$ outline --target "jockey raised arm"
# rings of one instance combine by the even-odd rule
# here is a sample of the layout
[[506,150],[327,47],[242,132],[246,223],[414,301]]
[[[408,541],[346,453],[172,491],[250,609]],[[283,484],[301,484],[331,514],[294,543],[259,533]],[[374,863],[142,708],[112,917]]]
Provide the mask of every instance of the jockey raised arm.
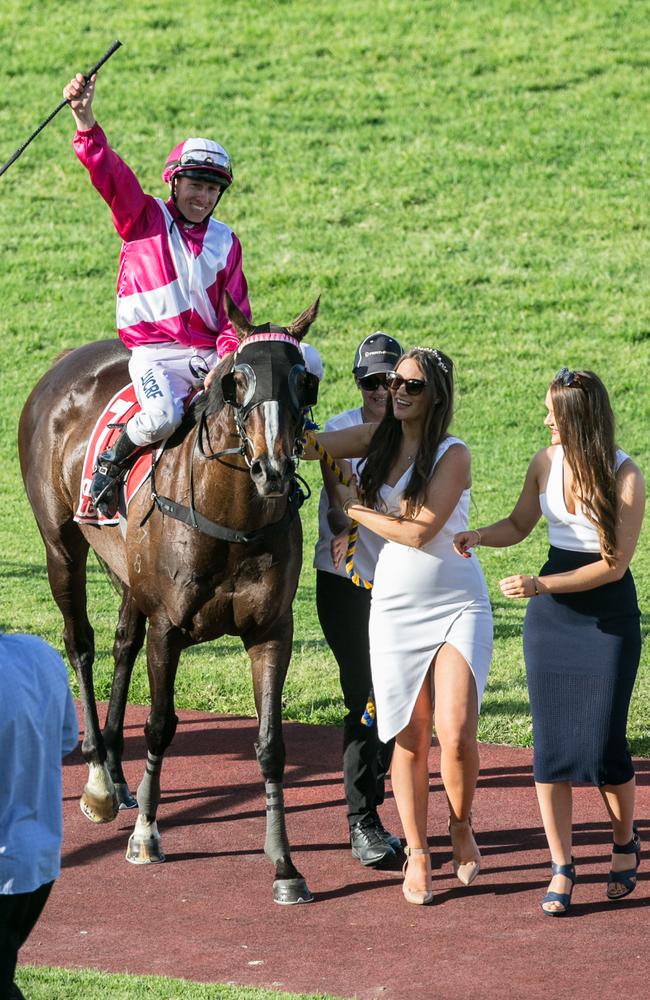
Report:
[[117,288],[116,326],[120,337],[131,353],[129,372],[142,410],[127,422],[113,448],[99,456],[90,493],[95,507],[108,518],[114,516],[117,506],[117,484],[134,453],[141,447],[168,437],[182,421],[184,399],[217,361],[217,339],[229,342],[233,335],[224,304],[226,290],[248,319],[250,315],[246,280],[243,274],[241,244],[230,228],[211,216],[225,190],[232,182],[232,167],[226,150],[212,139],[190,138],[173,149],[167,159],[162,176],[171,191],[167,202],[145,193],[133,171],[110,146],[93,113],[96,76],[85,85],[83,75],[77,74],[64,89],[77,129],[73,144],[76,154],[89,173],[91,182],[111,209],[114,226],[122,239]]

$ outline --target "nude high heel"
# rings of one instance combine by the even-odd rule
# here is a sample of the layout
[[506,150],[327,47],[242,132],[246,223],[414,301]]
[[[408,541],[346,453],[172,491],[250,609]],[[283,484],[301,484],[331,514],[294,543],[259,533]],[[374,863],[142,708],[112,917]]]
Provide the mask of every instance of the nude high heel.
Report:
[[[416,890],[407,888],[405,881],[402,887],[403,894],[407,902],[418,905],[427,905],[433,902],[433,893],[429,890]],[[412,848],[407,846],[403,849],[407,859],[402,867],[403,875],[406,876],[408,861],[411,856],[424,855],[428,856],[430,853],[428,848]]]
[[453,836],[452,831],[456,828],[469,828],[473,844],[474,852],[474,859],[467,861],[458,861],[454,853],[452,864],[454,873],[463,885],[468,886],[472,883],[480,871],[481,863],[481,856],[477,845],[474,839],[471,820],[471,816],[464,821],[449,819],[448,826],[452,842],[452,853],[453,851]]

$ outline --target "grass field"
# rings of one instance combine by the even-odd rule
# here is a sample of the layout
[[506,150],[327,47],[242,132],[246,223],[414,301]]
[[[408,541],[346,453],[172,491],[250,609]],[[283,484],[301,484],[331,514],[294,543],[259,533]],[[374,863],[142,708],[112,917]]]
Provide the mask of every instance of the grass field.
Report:
[[[606,379],[618,418],[620,443],[649,473],[650,245],[647,189],[649,168],[650,30],[644,5],[603,0],[530,4],[513,0],[401,3],[394,0],[241,3],[143,1],[134,8],[103,0],[81,10],[58,2],[6,0],[0,11],[0,31],[11,40],[1,65],[0,160],[6,159],[55,105],[70,74],[93,63],[116,36],[125,44],[100,73],[95,109],[111,140],[151,192],[163,194],[160,171],[168,150],[186,134],[214,134],[235,159],[235,182],[219,210],[242,240],[255,319],[285,322],[321,293],[321,315],[310,337],[327,364],[317,415],[322,420],[355,402],[350,372],[353,351],[360,338],[380,327],[407,345],[441,346],[457,363],[458,397],[454,428],[473,448],[475,524],[505,515],[514,503],[530,456],[549,439],[542,425],[545,387],[560,365],[593,368]],[[65,109],[0,180],[0,236],[2,255],[0,467],[1,623],[6,630],[36,631],[61,649],[60,618],[49,594],[40,539],[22,491],[16,453],[17,415],[32,385],[61,349],[112,334],[114,322],[114,286],[119,243],[104,208],[71,150],[72,124]],[[529,744],[531,736],[521,648],[522,604],[505,603],[496,585],[504,574],[537,571],[547,546],[542,525],[520,548],[480,553],[494,605],[497,646],[479,729],[482,740]],[[286,691],[287,718],[338,724],[343,714],[335,666],[316,621],[312,564],[317,497],[304,509],[305,563],[296,605],[296,639]],[[248,663],[237,640],[229,639],[185,653],[177,684],[178,705],[253,714]],[[99,696],[108,694],[116,597],[94,563],[90,575]],[[630,737],[635,752],[650,755],[650,684],[646,643],[631,712]],[[650,603],[650,557],[646,527],[633,565],[647,635]],[[147,700],[142,663],[133,682],[132,701]],[[305,475],[317,487],[318,471],[309,466]]]

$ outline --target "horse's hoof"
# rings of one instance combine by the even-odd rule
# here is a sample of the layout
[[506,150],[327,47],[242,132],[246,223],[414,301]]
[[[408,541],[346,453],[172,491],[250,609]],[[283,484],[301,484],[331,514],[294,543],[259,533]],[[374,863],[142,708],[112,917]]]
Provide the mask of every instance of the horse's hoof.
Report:
[[138,838],[134,833],[129,838],[126,856],[126,860],[131,863],[137,865],[144,865],[148,864],[161,863],[165,861],[165,857],[160,844],[160,836],[155,836]]
[[80,807],[83,814],[90,820],[95,823],[99,824],[111,822],[117,816],[119,809],[117,796],[98,797],[89,792],[85,789],[80,800]]
[[120,810],[131,809],[138,807],[137,799],[131,794],[128,784],[126,782],[122,783],[115,782],[115,788]]
[[291,879],[276,879],[273,884],[273,898],[275,902],[281,905],[290,905],[300,903],[308,903],[314,901],[314,897],[310,891],[304,878],[303,877]]

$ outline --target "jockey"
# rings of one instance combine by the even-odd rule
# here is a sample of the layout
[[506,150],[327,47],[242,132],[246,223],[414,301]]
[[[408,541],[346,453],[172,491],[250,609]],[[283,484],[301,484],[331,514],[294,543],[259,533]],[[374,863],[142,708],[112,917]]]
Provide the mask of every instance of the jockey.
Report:
[[92,183],[111,209],[114,226],[123,241],[117,283],[116,325],[120,337],[131,353],[129,371],[141,409],[123,428],[113,448],[100,454],[90,490],[94,506],[108,518],[116,515],[118,484],[137,449],[168,437],[182,421],[185,397],[218,361],[217,346],[231,344],[234,334],[225,309],[225,291],[250,320],[247,286],[242,267],[241,244],[231,229],[211,216],[226,188],[232,183],[232,166],[224,148],[212,140],[192,137],[174,148],[167,158],[162,176],[171,191],[167,201],[145,194],[134,173],[110,146],[92,111],[96,77],[84,85],[84,77],[78,73],[63,90],[77,127],[73,145],[79,159],[89,172]]

